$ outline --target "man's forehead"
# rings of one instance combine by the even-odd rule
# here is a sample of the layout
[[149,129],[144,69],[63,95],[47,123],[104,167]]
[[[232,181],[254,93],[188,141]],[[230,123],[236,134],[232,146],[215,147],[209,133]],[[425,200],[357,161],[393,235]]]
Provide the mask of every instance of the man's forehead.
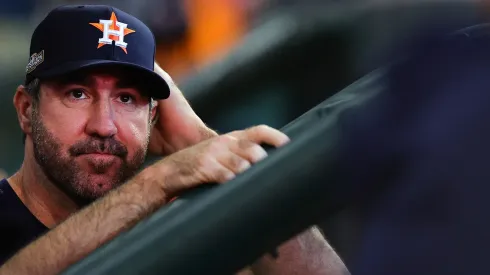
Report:
[[47,80],[63,84],[63,83],[82,82],[92,82],[99,78],[111,79],[115,81],[118,81],[134,79],[131,75],[129,71],[122,68],[114,67],[105,67],[103,68],[94,68],[77,70],[77,71],[53,78]]
[[99,81],[108,81],[112,82],[119,87],[139,89],[143,94],[146,89],[146,85],[137,74],[135,74],[132,70],[115,66],[104,66],[95,68],[83,69],[57,77],[45,80],[49,83],[58,86],[74,84],[89,86],[96,86]]

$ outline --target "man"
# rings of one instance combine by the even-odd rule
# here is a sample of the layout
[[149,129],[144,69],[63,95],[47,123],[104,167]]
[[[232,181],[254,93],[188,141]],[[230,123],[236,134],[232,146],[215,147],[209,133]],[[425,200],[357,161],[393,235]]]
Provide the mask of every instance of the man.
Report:
[[[34,31],[31,42],[31,55],[26,72],[26,85],[18,87],[14,99],[20,126],[25,135],[25,153],[23,165],[12,177],[0,183],[0,229],[5,235],[0,248],[0,274],[57,274],[147,216],[183,191],[203,183],[216,182],[223,183],[231,179],[265,157],[266,153],[259,144],[282,146],[288,142],[288,137],[276,130],[263,125],[219,136],[202,122],[192,110],[168,75],[158,67],[154,67],[155,42],[152,33],[141,21],[122,11],[108,6],[65,6],[53,10]],[[277,261],[265,257],[252,266],[254,274],[345,274],[346,270],[342,262],[316,230],[310,230],[285,244],[279,250],[280,256]],[[169,155],[138,173],[148,149],[154,153]]]

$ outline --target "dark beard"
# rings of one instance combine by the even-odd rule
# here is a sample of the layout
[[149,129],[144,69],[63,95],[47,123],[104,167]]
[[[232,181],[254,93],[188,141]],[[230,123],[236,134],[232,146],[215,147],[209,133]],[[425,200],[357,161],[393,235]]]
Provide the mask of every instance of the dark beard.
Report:
[[[69,148],[69,156],[65,157],[62,153],[60,143],[55,136],[50,133],[43,123],[37,111],[34,107],[32,118],[32,134],[34,153],[35,159],[49,180],[78,204],[78,205],[83,206],[88,204],[107,193],[101,186],[94,186],[89,184],[89,174],[81,168],[74,158],[80,155],[95,152],[106,152],[117,156],[122,159],[122,164],[119,170],[113,178],[107,184],[113,189],[119,186],[137,173],[143,164],[145,159],[149,137],[145,144],[139,148],[132,159],[127,159],[128,152],[126,147],[121,143],[113,138],[106,138],[90,137],[89,139],[78,142]],[[103,174],[109,168],[107,163],[93,163],[92,167],[96,174]]]

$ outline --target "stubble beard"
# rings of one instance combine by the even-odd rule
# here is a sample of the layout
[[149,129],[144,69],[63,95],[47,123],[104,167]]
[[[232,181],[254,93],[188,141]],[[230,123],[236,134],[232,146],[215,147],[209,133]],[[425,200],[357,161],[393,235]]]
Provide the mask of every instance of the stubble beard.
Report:
[[[119,142],[111,138],[106,139],[94,138],[78,142],[70,147],[67,153],[63,154],[61,143],[45,126],[36,108],[33,108],[32,121],[32,135],[34,155],[36,161],[49,181],[61,190],[79,205],[84,206],[105,195],[109,190],[101,186],[110,186],[110,190],[114,189],[121,185],[137,173],[144,163],[149,141],[149,134],[148,132],[146,142],[139,148],[131,159],[128,159],[126,147]],[[96,148],[105,149],[110,151],[121,158],[121,165],[117,172],[103,184],[91,184],[91,174],[80,167],[75,158],[78,153],[88,152]],[[94,162],[90,164],[95,174],[104,174],[111,166],[103,162],[100,163]]]

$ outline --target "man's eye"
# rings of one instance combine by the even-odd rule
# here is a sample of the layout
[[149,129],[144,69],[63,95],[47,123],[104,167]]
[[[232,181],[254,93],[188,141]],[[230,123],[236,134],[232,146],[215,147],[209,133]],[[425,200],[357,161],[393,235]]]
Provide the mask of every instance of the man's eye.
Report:
[[122,103],[132,103],[133,101],[133,97],[129,95],[121,95],[119,98]]
[[85,93],[82,89],[74,89],[69,92],[70,96],[76,99],[83,99],[87,98],[86,94]]

